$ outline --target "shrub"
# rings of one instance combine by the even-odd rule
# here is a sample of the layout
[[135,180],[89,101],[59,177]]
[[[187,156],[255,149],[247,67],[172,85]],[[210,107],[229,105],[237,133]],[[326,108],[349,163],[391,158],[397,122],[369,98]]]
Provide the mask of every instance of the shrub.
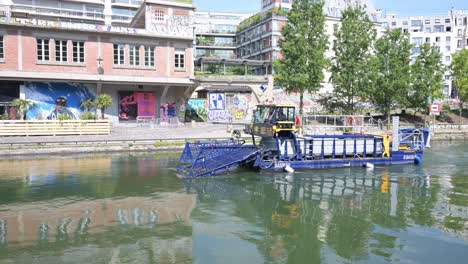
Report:
[[83,120],[94,120],[96,119],[96,115],[94,113],[90,112],[84,112],[80,115],[80,119]]

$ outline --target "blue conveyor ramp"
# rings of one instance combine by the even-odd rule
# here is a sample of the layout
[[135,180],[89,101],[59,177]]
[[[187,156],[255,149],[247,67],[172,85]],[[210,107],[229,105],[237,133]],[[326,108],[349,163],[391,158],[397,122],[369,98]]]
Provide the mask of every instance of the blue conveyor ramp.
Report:
[[191,143],[187,142],[179,161],[182,165],[177,166],[177,173],[183,177],[199,177],[215,175],[236,168],[254,161],[262,150],[252,145],[245,145],[241,142],[233,141],[211,141],[207,142],[199,142]]

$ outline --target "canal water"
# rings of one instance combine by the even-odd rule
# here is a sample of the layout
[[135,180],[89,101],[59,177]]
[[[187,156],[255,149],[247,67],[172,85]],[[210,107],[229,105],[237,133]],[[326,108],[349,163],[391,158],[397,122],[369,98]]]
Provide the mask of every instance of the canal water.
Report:
[[412,165],[381,167],[370,170],[364,168],[300,171],[291,176],[277,174],[242,171],[215,177],[195,180],[183,180],[176,177],[174,169],[179,153],[60,156],[0,160],[0,263],[259,263],[467,263],[468,255],[468,144],[461,142],[437,143],[426,153],[423,166]]

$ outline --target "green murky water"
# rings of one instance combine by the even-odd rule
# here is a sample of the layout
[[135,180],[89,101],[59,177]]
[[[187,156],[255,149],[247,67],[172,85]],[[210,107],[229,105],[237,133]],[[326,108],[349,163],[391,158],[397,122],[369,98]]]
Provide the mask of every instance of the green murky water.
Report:
[[0,263],[261,263],[464,263],[468,258],[468,144],[463,142],[449,143],[437,143],[426,153],[423,167],[403,166],[378,167],[371,171],[363,168],[303,171],[289,178],[282,174],[256,173],[242,171],[218,177],[186,181],[176,178],[174,170],[178,154],[162,154],[110,155],[30,158],[0,161]]

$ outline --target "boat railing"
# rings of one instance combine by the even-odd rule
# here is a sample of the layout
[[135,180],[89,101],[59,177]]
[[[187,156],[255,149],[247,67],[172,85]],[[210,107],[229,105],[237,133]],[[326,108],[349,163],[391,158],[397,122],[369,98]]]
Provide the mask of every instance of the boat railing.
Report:
[[376,134],[385,131],[386,124],[386,120],[376,119],[370,116],[358,115],[306,115],[302,118],[303,124],[303,130],[305,134],[331,134],[354,133],[372,133]]

